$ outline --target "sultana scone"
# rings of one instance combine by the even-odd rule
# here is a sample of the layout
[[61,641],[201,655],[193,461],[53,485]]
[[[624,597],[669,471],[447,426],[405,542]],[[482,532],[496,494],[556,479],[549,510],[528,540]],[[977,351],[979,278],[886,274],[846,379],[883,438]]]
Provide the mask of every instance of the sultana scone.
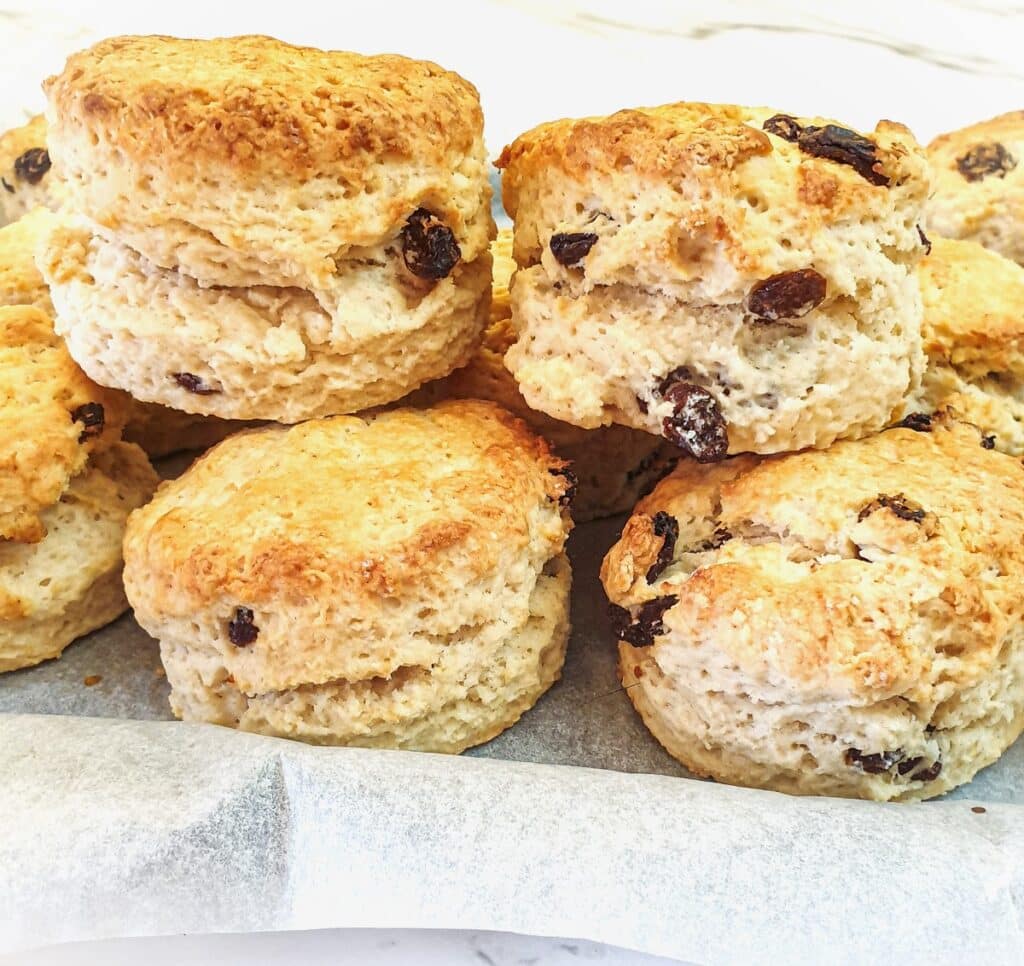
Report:
[[489,242],[494,233],[478,94],[470,83],[430,62],[290,46],[270,38],[252,36],[205,40],[145,37],[112,38],[69,58],[63,73],[46,81],[49,149],[68,187],[68,222],[52,235],[42,265],[71,354],[99,381],[122,388],[137,398],[196,413],[288,422],[386,404],[463,363],[481,338],[490,290]]
[[934,238],[930,252],[918,267],[923,305],[923,336],[927,365],[920,390],[912,397],[906,409],[909,419],[920,419],[941,408],[952,407],[961,418],[977,426],[985,434],[986,444],[1014,456],[1024,456],[1024,268],[975,242]]
[[884,121],[868,136],[822,120],[807,121],[757,108],[682,103],[595,118],[549,122],[521,136],[502,154],[504,204],[515,222],[516,274],[510,299],[517,340],[504,359],[529,405],[585,429],[615,423],[663,435],[693,457],[708,463],[744,450],[765,453],[827,445],[837,438],[865,436],[889,423],[921,376],[920,300],[913,268],[925,250],[918,224],[928,189],[927,165],[911,133],[900,125]]
[[502,360],[516,338],[510,321],[509,284],[516,265],[511,256],[512,240],[511,230],[501,230],[492,246],[494,265],[490,322],[482,344],[467,364],[445,378],[426,385],[408,400],[414,404],[432,403],[445,398],[474,398],[492,400],[522,419],[536,432],[550,442],[558,454],[568,461],[578,484],[571,506],[574,521],[581,523],[628,511],[672,465],[679,451],[659,437],[622,426],[610,426],[586,431],[529,408]]
[[47,134],[45,118],[41,115],[36,115],[23,125],[0,134],[0,226],[16,220],[39,206],[55,210],[60,207],[66,192],[63,182],[53,167],[47,147]]
[[638,508],[603,564],[602,577],[619,628],[621,674],[627,693],[655,737],[691,771],[726,782],[794,793],[895,800],[930,798],[967,781],[1009,747],[1024,727],[1024,470],[1019,461],[984,447],[977,429],[943,415],[916,429],[899,427],[860,441],[843,441],[826,450],[769,457],[741,456],[708,468],[684,460]]
[[176,716],[314,742],[454,752],[487,740],[515,722],[559,676],[567,639],[570,572],[564,546],[571,522],[565,508],[570,486],[563,465],[525,425],[490,402],[452,401],[427,410],[397,409],[365,417],[339,417],[242,433],[218,445],[131,517],[125,541],[125,586],[139,623],[159,640]]
[[927,152],[933,175],[933,191],[925,210],[929,234],[951,238],[972,240],[1024,266],[1024,147],[1024,111],[1013,111],[937,137],[928,145]]

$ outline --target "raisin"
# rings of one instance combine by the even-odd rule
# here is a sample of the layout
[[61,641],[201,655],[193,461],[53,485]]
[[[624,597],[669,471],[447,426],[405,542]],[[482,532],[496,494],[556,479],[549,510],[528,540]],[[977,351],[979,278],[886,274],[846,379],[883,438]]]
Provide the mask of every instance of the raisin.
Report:
[[926,515],[926,511],[919,505],[907,499],[902,493],[892,495],[881,494],[861,509],[858,514],[857,521],[863,521],[872,513],[883,508],[887,508],[899,518],[905,520],[916,523],[921,523]]
[[702,463],[716,462],[726,458],[729,444],[727,426],[716,399],[705,389],[688,383],[676,382],[664,392],[664,397],[673,405],[673,413],[663,419],[663,433],[667,439]]
[[71,414],[72,422],[82,422],[83,428],[79,436],[79,443],[83,442],[90,438],[96,437],[102,434],[105,421],[105,414],[103,404],[91,402],[77,407]]
[[717,528],[712,537],[702,542],[693,552],[706,552],[718,549],[731,539],[733,535],[727,529],[721,528]]
[[678,596],[670,595],[648,601],[640,606],[634,618],[627,609],[611,604],[610,615],[615,633],[619,639],[635,647],[646,647],[654,644],[654,638],[666,633],[663,621],[663,614],[678,602]]
[[995,448],[996,439],[995,435],[983,435],[981,439],[981,446],[987,450],[991,450]]
[[598,234],[582,232],[580,233],[558,233],[552,236],[549,243],[550,250],[558,262],[565,267],[572,267],[578,265],[588,254],[598,240]]
[[801,126],[794,118],[787,115],[775,115],[763,124],[763,129],[797,145],[803,153],[853,167],[864,179],[877,186],[889,186],[890,178],[874,168],[878,161],[876,144],[861,134],[834,124]]
[[774,275],[758,282],[751,288],[747,300],[748,311],[759,319],[770,321],[802,317],[819,305],[826,296],[826,279],[814,269],[802,269]]
[[912,775],[911,780],[925,782],[929,782],[938,777],[942,770],[942,761],[935,761],[932,765]]
[[636,402],[639,410],[642,414],[647,415],[649,411],[649,407],[647,401],[643,399],[639,396],[635,396]]
[[908,415],[896,425],[899,427],[910,429],[917,432],[930,432],[932,428],[932,415],[922,412],[916,412]]
[[976,182],[993,175],[1002,178],[1017,166],[1017,161],[1000,142],[978,145],[956,160],[957,168],[964,179],[970,182]]
[[803,129],[797,120],[789,115],[777,114],[765,121],[762,128],[766,131],[792,143],[797,142]]
[[209,395],[218,393],[222,390],[217,389],[206,384],[202,377],[186,372],[172,373],[172,378],[184,389],[194,394],[201,395]]
[[549,469],[549,474],[565,477],[566,483],[563,492],[558,500],[559,505],[563,507],[569,506],[575,498],[578,488],[578,478],[569,468]]
[[429,211],[423,208],[419,208],[410,215],[401,231],[401,236],[404,262],[409,271],[419,278],[435,281],[446,278],[461,258],[461,251],[451,230]]
[[664,511],[658,511],[652,518],[652,528],[655,535],[664,538],[656,559],[647,572],[646,579],[648,583],[654,582],[672,561],[675,548],[679,533],[678,521],[672,516]]
[[239,647],[251,645],[258,637],[259,629],[254,623],[254,612],[248,607],[237,607],[232,618],[228,624],[228,635],[232,644]]
[[971,812],[975,814],[985,814],[987,810],[984,806],[971,806]]
[[932,249],[932,243],[919,224],[917,230],[921,242],[925,249],[926,255],[930,254]]
[[916,756],[900,762],[897,768],[898,773],[903,776],[916,769],[925,759],[921,756]]
[[685,366],[680,366],[670,371],[669,373],[662,377],[657,386],[657,392],[663,396],[675,383],[691,381],[693,377],[691,370]]
[[4,178],[0,177],[0,183],[7,192],[12,194],[15,193],[15,188]]
[[852,748],[845,751],[844,760],[847,766],[854,767],[867,774],[882,774],[886,772],[903,759],[905,754],[901,749],[870,754],[865,754],[858,749]]
[[38,184],[51,167],[51,161],[48,152],[45,148],[31,148],[18,157],[14,163],[14,169],[17,177],[33,185]]

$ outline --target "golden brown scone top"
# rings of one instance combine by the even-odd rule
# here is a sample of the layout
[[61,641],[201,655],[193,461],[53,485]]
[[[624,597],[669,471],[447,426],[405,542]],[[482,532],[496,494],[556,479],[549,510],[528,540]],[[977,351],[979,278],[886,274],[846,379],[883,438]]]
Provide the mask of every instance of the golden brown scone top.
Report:
[[54,311],[47,286],[34,261],[34,253],[38,243],[53,216],[48,209],[40,207],[0,229],[0,305],[29,305],[40,309],[52,317]]
[[163,36],[125,36],[107,39],[69,58],[62,73],[45,81],[51,111],[63,123],[82,127],[132,159],[158,156],[167,164],[181,163],[191,171],[198,164],[217,165],[239,176],[272,173],[276,179],[289,174],[302,178],[319,173],[343,175],[384,155],[419,158],[424,164],[443,162],[452,151],[469,150],[483,123],[477,92],[468,81],[432,63],[391,55],[370,56],[293,46],[265,36],[244,36],[195,41]]
[[[704,212],[716,189],[729,196],[748,186],[753,191],[771,175],[771,168],[757,159],[798,165],[800,201],[835,220],[858,209],[878,194],[878,187],[849,165],[809,154],[793,142],[764,130],[765,123],[780,112],[766,108],[681,102],[657,107],[622,110],[610,116],[560,120],[543,124],[523,134],[504,150],[497,163],[503,170],[503,204],[515,219],[520,188],[525,181],[552,169],[572,180],[627,173],[677,186],[685,192],[687,183],[698,179],[709,191],[694,196],[694,206]],[[892,186],[923,177],[924,158],[912,134],[903,125],[883,120],[867,136],[875,145],[874,175],[887,178]],[[794,118],[801,127],[836,124],[821,118]]]
[[924,348],[929,356],[956,365],[984,363],[984,371],[1024,373],[1024,267],[972,241],[932,238],[931,252],[919,264],[917,270],[924,308],[923,323]]
[[[942,180],[950,179],[952,183],[960,187],[972,184],[981,184],[993,177],[997,182],[1011,171],[1016,170],[1022,159],[1018,146],[1024,143],[1024,110],[1015,110],[935,137],[928,145],[926,151],[937,177]],[[1004,170],[999,170],[999,147],[1009,151],[1009,157],[1001,159]],[[981,155],[968,156],[977,148],[996,148],[994,153],[983,151]]]
[[34,543],[46,535],[39,514],[58,500],[72,478],[83,470],[91,454],[108,447],[119,439],[125,416],[123,400],[99,387],[84,375],[54,332],[50,318],[36,308],[19,306],[0,308],[0,421],[4,430],[0,442],[0,538]]
[[399,409],[365,417],[344,416],[239,434],[216,446],[178,479],[163,486],[154,501],[131,518],[125,544],[137,572],[151,574],[161,585],[148,590],[158,611],[179,615],[227,597],[261,606],[322,596],[378,607],[383,598],[398,597],[442,571],[470,579],[493,571],[529,547],[559,553],[566,528],[560,504],[570,483],[559,471],[564,465],[523,423],[492,403],[455,400],[427,410]]
[[6,200],[16,198],[24,188],[37,186],[52,177],[51,165],[47,148],[47,125],[43,115],[35,115],[23,125],[9,130],[0,134],[0,201],[0,212],[4,209]]
[[[938,416],[926,433],[898,427],[864,440],[838,443],[828,449],[768,458],[740,457],[708,468],[685,460],[640,504],[602,566],[602,580],[612,602],[627,609],[656,598],[678,598],[663,620],[695,648],[710,646],[724,651],[743,673],[788,685],[799,699],[875,701],[893,695],[938,702],[992,666],[1005,635],[1024,615],[1024,469],[1018,460],[983,447],[975,428]],[[673,523],[679,527],[675,541],[665,535]]]

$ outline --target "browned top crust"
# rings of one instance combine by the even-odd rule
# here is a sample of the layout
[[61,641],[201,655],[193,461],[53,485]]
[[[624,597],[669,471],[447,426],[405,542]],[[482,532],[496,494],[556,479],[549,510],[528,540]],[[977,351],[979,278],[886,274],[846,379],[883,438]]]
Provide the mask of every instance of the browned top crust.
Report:
[[240,178],[252,179],[266,173],[304,178],[337,166],[358,166],[383,155],[443,160],[453,151],[470,149],[483,124],[477,91],[469,82],[435,64],[394,55],[371,56],[293,46],[263,35],[192,41],[164,36],[126,36],[107,39],[69,58],[62,73],[47,80],[44,87],[60,123],[82,127],[104,143],[136,161],[156,156],[166,164],[193,168],[197,161],[215,165]]
[[[971,148],[1008,141],[1014,144],[1024,138],[1024,110],[1015,110],[936,136],[927,147],[927,152],[930,162],[941,171],[957,171],[957,160]],[[958,180],[965,180],[964,175],[957,173]]]
[[427,410],[399,409],[367,417],[346,416],[242,433],[218,445],[177,480],[164,485],[152,503],[131,517],[125,543],[130,600],[145,599],[149,615],[187,615],[226,598],[265,609],[316,599],[327,609],[380,610],[386,600],[445,586],[451,594],[482,575],[493,574],[532,546],[542,561],[560,551],[568,523],[559,505],[570,483],[557,471],[565,465],[520,421],[492,403],[455,400]]
[[124,397],[95,385],[79,368],[54,330],[49,316],[30,306],[0,307],[0,511],[0,538],[34,543],[46,536],[40,513],[60,499],[72,478],[84,470],[91,453],[107,448],[119,440],[125,417]]
[[[552,121],[524,133],[503,151],[496,164],[503,169],[503,202],[509,214],[515,219],[521,185],[542,171],[554,168],[572,181],[604,174],[628,172],[658,181],[680,184],[696,179],[724,189],[750,159],[775,155],[784,161],[800,163],[803,199],[808,205],[846,209],[880,190],[852,167],[803,153],[796,144],[763,130],[764,122],[779,112],[766,108],[681,102],[657,107],[622,110],[610,116]],[[895,183],[918,174],[922,165],[915,139],[903,125],[882,120],[870,136],[876,147],[875,172]],[[802,126],[837,123],[823,119],[796,118]],[[762,180],[766,173],[762,166],[755,172]]]
[[[794,700],[878,700],[897,695],[930,704],[945,699],[992,668],[1004,640],[1024,617],[1024,468],[1018,460],[983,447],[975,428],[939,416],[926,433],[899,427],[860,441],[838,443],[827,449],[762,459],[744,456],[707,468],[685,460],[643,501],[603,563],[602,580],[612,602],[635,610],[643,601],[674,596],[677,601],[662,617],[675,642],[693,646],[696,661],[703,646],[721,651],[743,673],[790,691]],[[675,518],[679,534],[667,551],[664,521],[656,533],[654,517],[660,512]]]

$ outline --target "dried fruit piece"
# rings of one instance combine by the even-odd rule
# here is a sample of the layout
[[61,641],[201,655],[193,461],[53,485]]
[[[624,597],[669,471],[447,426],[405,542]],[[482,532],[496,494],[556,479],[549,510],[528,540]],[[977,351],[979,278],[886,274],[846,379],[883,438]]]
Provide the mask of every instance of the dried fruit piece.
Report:
[[1017,166],[1017,161],[1000,142],[977,145],[955,161],[962,178],[970,182],[977,182],[990,176],[1003,177]]
[[718,549],[734,537],[731,532],[723,528],[717,528],[710,539],[704,541],[696,548],[694,552],[706,552]]
[[916,523],[921,523],[927,514],[924,508],[907,498],[901,493],[893,495],[881,494],[861,509],[858,514],[857,521],[863,521],[872,513],[884,507],[892,511],[898,518]]
[[582,233],[557,233],[552,236],[549,243],[550,250],[558,262],[565,267],[572,267],[577,265],[590,251],[598,240],[598,234],[581,232]]
[[578,489],[578,477],[569,469],[564,467],[548,470],[553,475],[565,477],[566,485],[558,501],[560,506],[565,507],[569,506],[576,496]]
[[99,403],[91,402],[77,407],[71,414],[72,422],[82,422],[83,428],[79,436],[79,442],[83,442],[90,438],[93,438],[102,434],[105,422],[105,413],[103,405]]
[[635,647],[645,647],[653,645],[655,637],[666,633],[663,621],[663,614],[678,602],[678,596],[670,595],[648,601],[640,606],[635,617],[626,609],[614,604],[610,605],[610,614],[615,632],[619,639]]
[[932,428],[932,415],[922,412],[916,412],[908,415],[896,425],[899,427],[907,428],[917,432],[930,432]]
[[759,319],[774,321],[781,319],[800,318],[818,306],[825,299],[827,286],[826,279],[812,268],[777,274],[757,282],[751,289],[747,298],[747,310]]
[[401,237],[404,263],[410,272],[419,278],[436,281],[447,277],[461,258],[461,251],[451,230],[436,216],[425,208],[419,208],[410,215],[400,233]]
[[199,395],[209,395],[219,393],[221,390],[210,386],[203,381],[202,377],[186,372],[172,373],[172,378],[183,388],[192,393]]
[[688,383],[678,382],[668,387],[663,396],[673,407],[673,413],[663,419],[663,434],[667,439],[702,463],[715,462],[725,459],[729,446],[727,426],[716,399],[705,389]]
[[916,756],[900,762],[897,767],[898,772],[902,777],[915,770],[925,759],[921,756]]
[[844,753],[844,760],[847,766],[854,767],[867,774],[882,774],[888,771],[894,765],[903,760],[905,754],[902,749],[866,754],[855,748],[851,748]]
[[43,148],[31,148],[18,157],[14,163],[14,169],[17,177],[33,185],[38,184],[51,167],[51,160],[47,150]]
[[889,186],[890,178],[874,168],[878,163],[877,146],[873,141],[854,131],[832,124],[821,126],[811,125],[803,126],[793,117],[786,115],[775,115],[762,124],[764,130],[796,144],[802,152],[852,167],[866,180],[877,186]]
[[929,782],[938,777],[942,770],[942,761],[936,761],[927,768],[913,774],[911,780],[925,782]]
[[932,244],[922,228],[918,224],[917,229],[920,240],[926,251],[926,255],[930,254],[932,249]]
[[995,448],[996,438],[994,434],[989,435],[983,435],[981,439],[981,446],[987,450],[991,450]]
[[232,618],[228,624],[228,633],[229,639],[234,646],[242,647],[250,645],[257,639],[260,630],[254,623],[254,612],[248,607],[237,607]]
[[662,545],[654,562],[647,571],[646,578],[648,583],[653,583],[671,563],[679,533],[678,521],[665,511],[657,511],[652,518],[652,528],[655,535],[663,539]]

